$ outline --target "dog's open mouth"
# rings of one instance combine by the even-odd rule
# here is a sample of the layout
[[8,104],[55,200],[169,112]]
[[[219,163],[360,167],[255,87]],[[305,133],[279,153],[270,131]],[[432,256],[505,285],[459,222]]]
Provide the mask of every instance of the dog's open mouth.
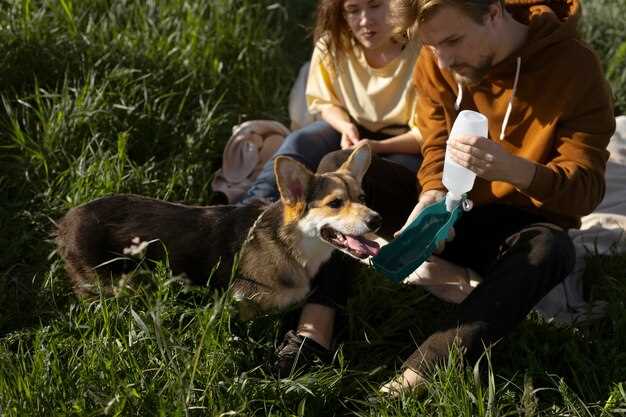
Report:
[[321,237],[330,244],[338,249],[345,250],[354,256],[361,259],[378,254],[380,246],[377,242],[367,239],[363,236],[348,235],[340,232],[328,226],[324,226],[321,230]]

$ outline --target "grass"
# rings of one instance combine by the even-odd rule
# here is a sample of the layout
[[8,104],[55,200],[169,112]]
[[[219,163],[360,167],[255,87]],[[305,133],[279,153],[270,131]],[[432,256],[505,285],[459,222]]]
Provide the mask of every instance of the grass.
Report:
[[[376,396],[377,387],[393,375],[403,360],[434,327],[434,322],[451,308],[419,289],[399,287],[364,269],[346,312],[339,351],[332,366],[318,366],[310,373],[277,380],[271,373],[274,348],[293,313],[241,323],[226,295],[203,288],[184,288],[164,264],[136,271],[154,283],[151,289],[129,290],[115,298],[80,303],[70,293],[63,268],[49,237],[54,223],[68,208],[110,192],[132,192],[175,201],[206,203],[211,197],[209,184],[233,124],[258,117],[287,121],[287,94],[297,70],[311,50],[303,25],[309,24],[313,2],[233,0],[191,1],[18,0],[3,2],[0,11],[0,42],[4,56],[0,63],[0,403],[0,416],[135,415],[229,415],[492,416],[518,415],[609,416],[626,414],[626,257],[590,256],[585,278],[592,283],[591,298],[608,300],[608,316],[592,325],[560,329],[531,316],[510,338],[496,345],[476,368],[462,366],[454,350],[449,365],[436,371],[424,399],[407,396],[395,402]],[[585,5],[587,24],[581,32],[599,49],[618,98],[626,95],[622,76],[625,2],[601,0]]]
[[581,34],[594,48],[599,54],[603,61],[605,72],[613,91],[616,109],[616,114],[626,114],[626,22],[623,18],[623,13],[626,8],[626,0],[597,0],[583,3],[583,18],[581,26]]

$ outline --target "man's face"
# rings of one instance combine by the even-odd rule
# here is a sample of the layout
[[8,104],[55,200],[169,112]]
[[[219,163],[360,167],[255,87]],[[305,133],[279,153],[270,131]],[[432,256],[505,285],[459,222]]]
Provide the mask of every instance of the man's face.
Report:
[[478,83],[489,71],[494,64],[495,52],[491,42],[494,37],[493,24],[490,19],[486,16],[483,24],[479,24],[466,15],[463,11],[451,6],[443,6],[425,21],[419,25],[418,34],[424,46],[431,49],[438,61],[439,67],[449,69],[454,72],[457,78],[469,84]]

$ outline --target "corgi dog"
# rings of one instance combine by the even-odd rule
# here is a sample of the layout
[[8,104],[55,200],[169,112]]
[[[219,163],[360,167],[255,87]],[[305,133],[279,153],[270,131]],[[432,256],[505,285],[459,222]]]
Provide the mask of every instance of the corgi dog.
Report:
[[[65,267],[77,296],[95,295],[100,287],[110,294],[113,288],[114,277],[132,269],[133,263],[127,254],[138,248],[143,249],[145,260],[167,260],[174,275],[184,274],[191,283],[204,285],[211,276],[210,285],[214,287],[229,287],[235,300],[252,303],[259,312],[278,310],[303,300],[310,291],[310,283],[323,263],[329,259],[333,250],[339,249],[357,258],[364,258],[375,255],[379,249],[378,244],[365,238],[365,234],[376,231],[381,225],[382,217],[365,205],[361,184],[372,158],[369,146],[363,145],[356,148],[339,168],[330,172],[314,174],[294,159],[282,156],[276,157],[274,169],[280,196],[278,201],[264,206],[248,205],[193,206],[168,202],[136,195],[116,195],[100,198],[69,210],[57,225],[56,240],[59,253],[65,261]],[[232,274],[235,258],[237,263],[236,274]]]

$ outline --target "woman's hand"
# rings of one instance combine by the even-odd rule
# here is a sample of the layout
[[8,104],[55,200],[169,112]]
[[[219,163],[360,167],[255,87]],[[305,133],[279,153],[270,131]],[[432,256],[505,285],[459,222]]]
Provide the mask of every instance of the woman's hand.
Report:
[[378,154],[418,154],[420,151],[418,134],[413,131],[409,131],[402,134],[384,139],[380,140],[363,139],[359,142],[367,141],[373,153]]
[[350,149],[359,143],[361,141],[358,129],[353,123],[347,122],[340,131],[342,133],[341,140],[340,144],[342,149]]

